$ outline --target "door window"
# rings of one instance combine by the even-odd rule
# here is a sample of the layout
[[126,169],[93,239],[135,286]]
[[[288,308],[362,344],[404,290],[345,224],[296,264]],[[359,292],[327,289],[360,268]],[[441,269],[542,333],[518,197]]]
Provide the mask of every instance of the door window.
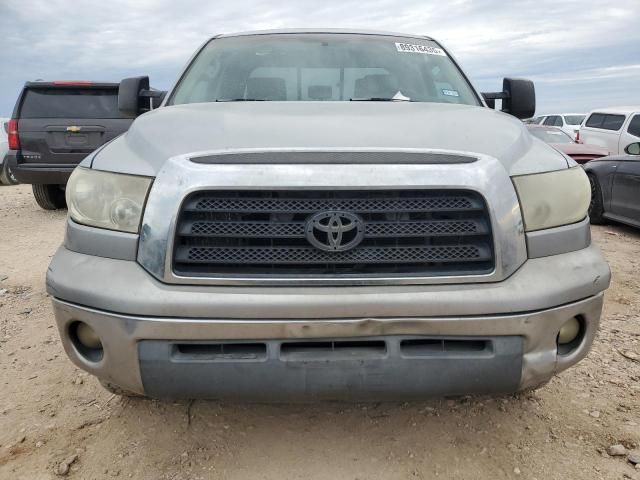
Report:
[[616,131],[620,129],[624,123],[626,117],[623,115],[606,115],[601,128],[608,130]]
[[547,117],[543,124],[546,126],[562,126],[562,122],[559,116],[551,116]]
[[625,115],[611,114],[593,113],[589,118],[586,123],[586,127],[596,128],[608,130],[615,131],[619,130],[623,125],[626,118]]
[[604,118],[604,114],[597,113],[593,113],[588,119],[585,125],[586,127],[595,128],[601,128]]

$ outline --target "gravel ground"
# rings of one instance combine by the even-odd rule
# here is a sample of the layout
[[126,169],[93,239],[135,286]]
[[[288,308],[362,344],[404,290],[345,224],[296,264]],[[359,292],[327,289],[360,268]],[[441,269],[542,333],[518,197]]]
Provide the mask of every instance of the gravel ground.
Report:
[[594,238],[606,254],[614,274],[612,288],[608,291],[601,330],[589,357],[532,394],[496,398],[437,399],[427,402],[404,404],[330,404],[279,406],[225,404],[214,402],[166,403],[143,399],[126,399],[110,395],[92,378],[68,362],[60,343],[43,281],[49,260],[62,240],[65,212],[44,212],[35,205],[28,186],[0,187],[0,479],[93,479],[119,477],[141,479],[430,479],[436,477],[462,479],[640,479],[640,472],[629,460],[628,452],[640,448],[640,231],[616,225],[593,228]]

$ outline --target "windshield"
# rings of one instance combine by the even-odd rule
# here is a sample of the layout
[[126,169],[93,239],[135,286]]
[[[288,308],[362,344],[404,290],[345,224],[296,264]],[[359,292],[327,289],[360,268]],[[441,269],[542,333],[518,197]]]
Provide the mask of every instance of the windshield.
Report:
[[529,130],[532,135],[548,143],[556,143],[554,144],[562,143],[566,144],[570,143],[574,143],[574,141],[571,137],[561,130],[556,128],[543,128],[538,127],[534,128],[530,128]]
[[434,41],[412,38],[372,35],[334,34],[271,34],[220,38],[210,41],[194,60],[177,85],[168,104],[178,104],[223,101],[409,101],[480,105],[478,98],[456,65]]
[[566,124],[571,125],[581,125],[586,115],[566,115],[564,116],[565,122]]

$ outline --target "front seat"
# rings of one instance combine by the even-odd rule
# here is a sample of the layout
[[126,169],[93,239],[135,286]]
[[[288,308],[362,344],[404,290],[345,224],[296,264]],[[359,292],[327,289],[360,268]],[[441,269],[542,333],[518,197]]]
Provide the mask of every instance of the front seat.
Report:
[[398,91],[397,81],[393,76],[386,74],[371,74],[357,80],[356,79],[354,91],[354,98],[392,98]]
[[286,101],[286,87],[284,79],[275,77],[255,77],[247,79],[246,92],[246,99],[262,100],[281,101]]

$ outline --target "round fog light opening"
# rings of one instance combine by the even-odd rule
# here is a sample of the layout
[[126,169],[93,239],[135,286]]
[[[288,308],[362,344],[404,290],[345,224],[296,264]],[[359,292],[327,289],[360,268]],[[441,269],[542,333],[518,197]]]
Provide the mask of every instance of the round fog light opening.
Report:
[[558,344],[563,345],[570,343],[576,339],[580,331],[580,324],[579,320],[575,316],[567,321],[563,324],[559,331],[557,340]]
[[104,353],[103,344],[97,333],[92,327],[85,323],[80,321],[76,321],[70,325],[68,330],[70,339],[74,346],[79,356],[90,362],[98,362],[102,360]]
[[90,349],[102,349],[102,344],[96,332],[90,326],[85,323],[79,323],[77,327],[76,333],[79,341],[82,345]]

